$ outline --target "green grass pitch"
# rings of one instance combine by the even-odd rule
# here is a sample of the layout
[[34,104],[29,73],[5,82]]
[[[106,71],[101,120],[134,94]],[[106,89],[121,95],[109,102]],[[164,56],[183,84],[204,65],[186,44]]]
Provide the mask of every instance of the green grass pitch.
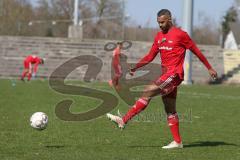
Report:
[[[161,147],[172,141],[171,136],[165,120],[161,98],[157,97],[153,99],[147,109],[129,123],[123,131],[120,130],[106,119],[105,115],[93,120],[82,122],[72,122],[60,120],[55,114],[55,105],[62,100],[68,98],[76,100],[70,110],[75,113],[86,111],[95,107],[100,101],[81,96],[71,96],[58,93],[50,89],[47,81],[33,81],[24,83],[19,81],[14,86],[10,80],[0,80],[0,160],[41,160],[45,159],[54,160],[94,160],[124,160],[128,159],[133,160],[142,160],[153,159],[170,160],[174,159],[181,160],[201,160],[205,159],[212,160],[236,160],[240,159],[240,129],[239,125],[240,121],[240,86],[215,85],[211,86],[207,85],[180,86],[178,93],[177,107],[181,118],[180,126],[184,147],[184,149],[172,150],[163,150]],[[47,129],[40,131],[35,130],[29,126],[29,119],[32,113],[38,111],[46,112],[49,117],[49,123]],[[94,88],[106,91],[116,95],[116,92],[105,83],[94,83],[89,85]],[[122,100],[119,104],[111,113],[117,113],[118,108],[123,113],[127,112],[128,107]],[[83,82],[75,82],[81,84]]]

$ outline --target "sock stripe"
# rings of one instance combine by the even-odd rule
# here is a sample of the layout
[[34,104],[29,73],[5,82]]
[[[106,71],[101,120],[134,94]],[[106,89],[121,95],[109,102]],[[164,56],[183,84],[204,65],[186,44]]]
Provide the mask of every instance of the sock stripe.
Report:
[[174,118],[178,117],[178,114],[176,113],[172,114],[168,114],[168,118]]
[[145,100],[141,98],[137,101],[145,105],[149,104],[147,103],[149,102]]

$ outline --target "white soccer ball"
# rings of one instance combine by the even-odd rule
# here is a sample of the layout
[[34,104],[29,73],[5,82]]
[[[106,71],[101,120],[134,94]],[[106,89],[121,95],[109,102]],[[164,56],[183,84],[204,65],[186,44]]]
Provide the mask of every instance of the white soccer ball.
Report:
[[38,130],[42,130],[46,128],[48,123],[48,117],[45,113],[41,112],[36,112],[31,116],[30,121],[31,128],[32,126],[33,128]]

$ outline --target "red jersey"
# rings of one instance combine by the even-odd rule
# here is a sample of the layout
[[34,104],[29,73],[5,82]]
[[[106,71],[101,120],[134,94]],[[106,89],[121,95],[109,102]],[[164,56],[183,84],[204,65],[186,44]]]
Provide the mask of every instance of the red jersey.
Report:
[[120,54],[120,49],[118,46],[113,52],[113,54],[112,65],[116,76],[120,76],[122,73],[121,67],[120,64],[120,56],[121,52]]
[[197,47],[196,45],[189,36],[188,34],[179,28],[173,27],[171,27],[167,33],[160,32],[159,31],[155,37],[153,44],[148,54],[139,61],[136,65],[135,69],[136,69],[145,65],[152,61],[156,56],[159,52],[160,53],[162,69],[162,74],[170,74],[168,75],[178,74],[181,79],[185,78],[184,77],[184,71],[183,67],[185,56],[186,49],[188,49],[192,51],[209,70],[212,66],[210,65],[205,57]]
[[41,59],[39,57],[32,55],[30,55],[26,57],[24,61],[24,66],[25,68],[29,68],[33,63],[34,65],[33,70],[35,74],[37,71],[37,69],[40,62],[41,64]]

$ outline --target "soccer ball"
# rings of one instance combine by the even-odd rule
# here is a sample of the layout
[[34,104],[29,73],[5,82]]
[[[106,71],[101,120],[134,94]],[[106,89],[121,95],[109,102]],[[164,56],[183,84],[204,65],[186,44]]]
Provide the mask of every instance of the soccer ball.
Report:
[[41,112],[36,112],[31,116],[30,121],[31,128],[32,126],[34,129],[41,130],[45,129],[47,126],[48,121],[48,117],[45,113]]

